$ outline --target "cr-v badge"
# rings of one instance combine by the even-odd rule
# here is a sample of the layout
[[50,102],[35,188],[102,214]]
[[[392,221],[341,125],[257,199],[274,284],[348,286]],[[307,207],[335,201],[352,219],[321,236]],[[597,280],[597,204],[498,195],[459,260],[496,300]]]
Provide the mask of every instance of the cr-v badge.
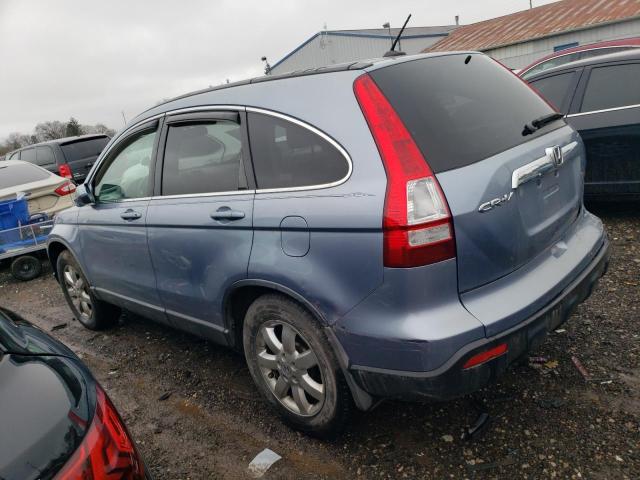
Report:
[[489,211],[496,207],[501,206],[505,203],[509,201],[512,197],[514,193],[513,191],[507,193],[502,196],[481,204],[478,208],[479,213],[484,213]]

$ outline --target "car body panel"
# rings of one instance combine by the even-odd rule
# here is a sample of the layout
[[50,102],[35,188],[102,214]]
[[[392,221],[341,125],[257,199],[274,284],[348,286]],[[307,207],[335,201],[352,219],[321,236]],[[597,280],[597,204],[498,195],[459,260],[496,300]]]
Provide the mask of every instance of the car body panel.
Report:
[[[528,262],[560,238],[573,222],[581,206],[582,198],[582,172],[584,168],[584,150],[577,134],[569,127],[564,127],[490,158],[463,168],[442,173],[437,175],[451,210],[455,229],[460,292],[465,292],[509,274]],[[563,147],[576,145],[565,157],[564,163],[558,168],[550,170],[541,176],[512,189],[512,175],[516,169],[545,156],[545,149],[556,145]],[[478,211],[481,204],[508,195],[509,200],[487,211]]]
[[[73,194],[61,196],[55,193],[56,189],[69,181],[67,179],[50,172],[46,172],[51,176],[45,179],[18,185],[8,188],[0,189],[0,200],[7,200],[15,197],[19,193],[26,193],[30,214],[40,213],[44,213],[52,217],[59,212],[73,206]],[[7,160],[2,163],[2,167],[24,163],[28,163],[17,160]],[[41,167],[33,166],[44,171]]]
[[0,421],[6,434],[0,435],[0,477],[9,479],[18,478],[26,480],[42,478],[52,478],[79,445],[93,416],[95,395],[95,380],[69,349],[10,312],[0,309],[0,412]]

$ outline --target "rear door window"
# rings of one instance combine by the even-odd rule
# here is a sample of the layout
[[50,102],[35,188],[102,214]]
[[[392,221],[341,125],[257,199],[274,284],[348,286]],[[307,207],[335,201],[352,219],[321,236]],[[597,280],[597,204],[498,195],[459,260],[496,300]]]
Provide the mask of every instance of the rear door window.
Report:
[[99,137],[85,140],[75,141],[76,142],[60,145],[67,162],[73,162],[79,160],[86,159],[91,160],[96,158],[102,151],[109,141],[109,137]]
[[54,165],[56,163],[53,151],[51,147],[47,146],[40,146],[36,148],[36,164],[43,167],[48,167]]
[[566,124],[562,120],[551,123],[529,135],[523,135],[524,126],[536,118],[553,113],[553,109],[520,79],[501,65],[485,55],[454,54],[409,61],[372,71],[371,75],[408,128],[434,173],[450,170],[466,166],[516,146]]
[[331,143],[313,131],[289,121],[273,116],[252,112],[248,114],[249,120],[249,133],[252,156],[258,189],[271,189],[319,186],[335,183],[345,178],[349,171],[349,164],[343,154]]
[[548,101],[557,109],[563,113],[567,113],[569,94],[573,92],[572,87],[576,73],[572,71],[532,81],[530,84]]
[[246,187],[246,183],[242,161],[242,135],[240,123],[228,120],[212,120],[183,124],[169,125],[164,156],[162,178],[162,195],[175,195],[209,193],[232,192]]
[[21,153],[20,159],[27,162],[31,163],[35,163],[36,161],[36,152],[35,148],[27,148],[29,149],[22,150]]
[[586,112],[640,104],[640,63],[634,63],[630,64],[619,64],[593,68],[591,71],[583,99],[581,108],[581,112]]
[[48,178],[52,175],[45,170],[30,164],[4,165],[0,164],[0,190],[20,185],[43,180]]

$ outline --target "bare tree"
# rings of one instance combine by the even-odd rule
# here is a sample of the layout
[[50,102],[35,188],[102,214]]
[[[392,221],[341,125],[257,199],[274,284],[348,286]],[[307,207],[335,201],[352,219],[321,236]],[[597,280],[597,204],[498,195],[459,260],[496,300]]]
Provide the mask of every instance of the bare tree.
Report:
[[66,134],[66,125],[59,121],[45,121],[47,122],[38,123],[35,128],[35,134],[39,142],[45,141],[52,140],[64,137]]

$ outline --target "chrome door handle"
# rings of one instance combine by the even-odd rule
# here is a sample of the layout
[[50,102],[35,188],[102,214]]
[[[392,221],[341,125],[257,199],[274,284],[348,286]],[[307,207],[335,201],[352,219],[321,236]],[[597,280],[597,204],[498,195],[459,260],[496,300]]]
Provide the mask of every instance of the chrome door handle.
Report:
[[241,211],[236,210],[232,210],[228,208],[222,207],[215,212],[210,214],[210,217],[215,220],[237,220],[245,218],[245,213]]
[[122,219],[127,220],[136,220],[140,218],[141,218],[142,214],[133,210],[129,209],[128,209],[120,215]]
[[521,185],[533,179],[541,176],[545,173],[552,170],[557,169],[564,163],[564,156],[571,152],[579,143],[575,141],[566,145],[559,149],[559,154],[553,154],[553,148],[549,148],[545,149],[545,156],[539,158],[528,164],[514,170],[512,174],[512,189],[516,189]]

